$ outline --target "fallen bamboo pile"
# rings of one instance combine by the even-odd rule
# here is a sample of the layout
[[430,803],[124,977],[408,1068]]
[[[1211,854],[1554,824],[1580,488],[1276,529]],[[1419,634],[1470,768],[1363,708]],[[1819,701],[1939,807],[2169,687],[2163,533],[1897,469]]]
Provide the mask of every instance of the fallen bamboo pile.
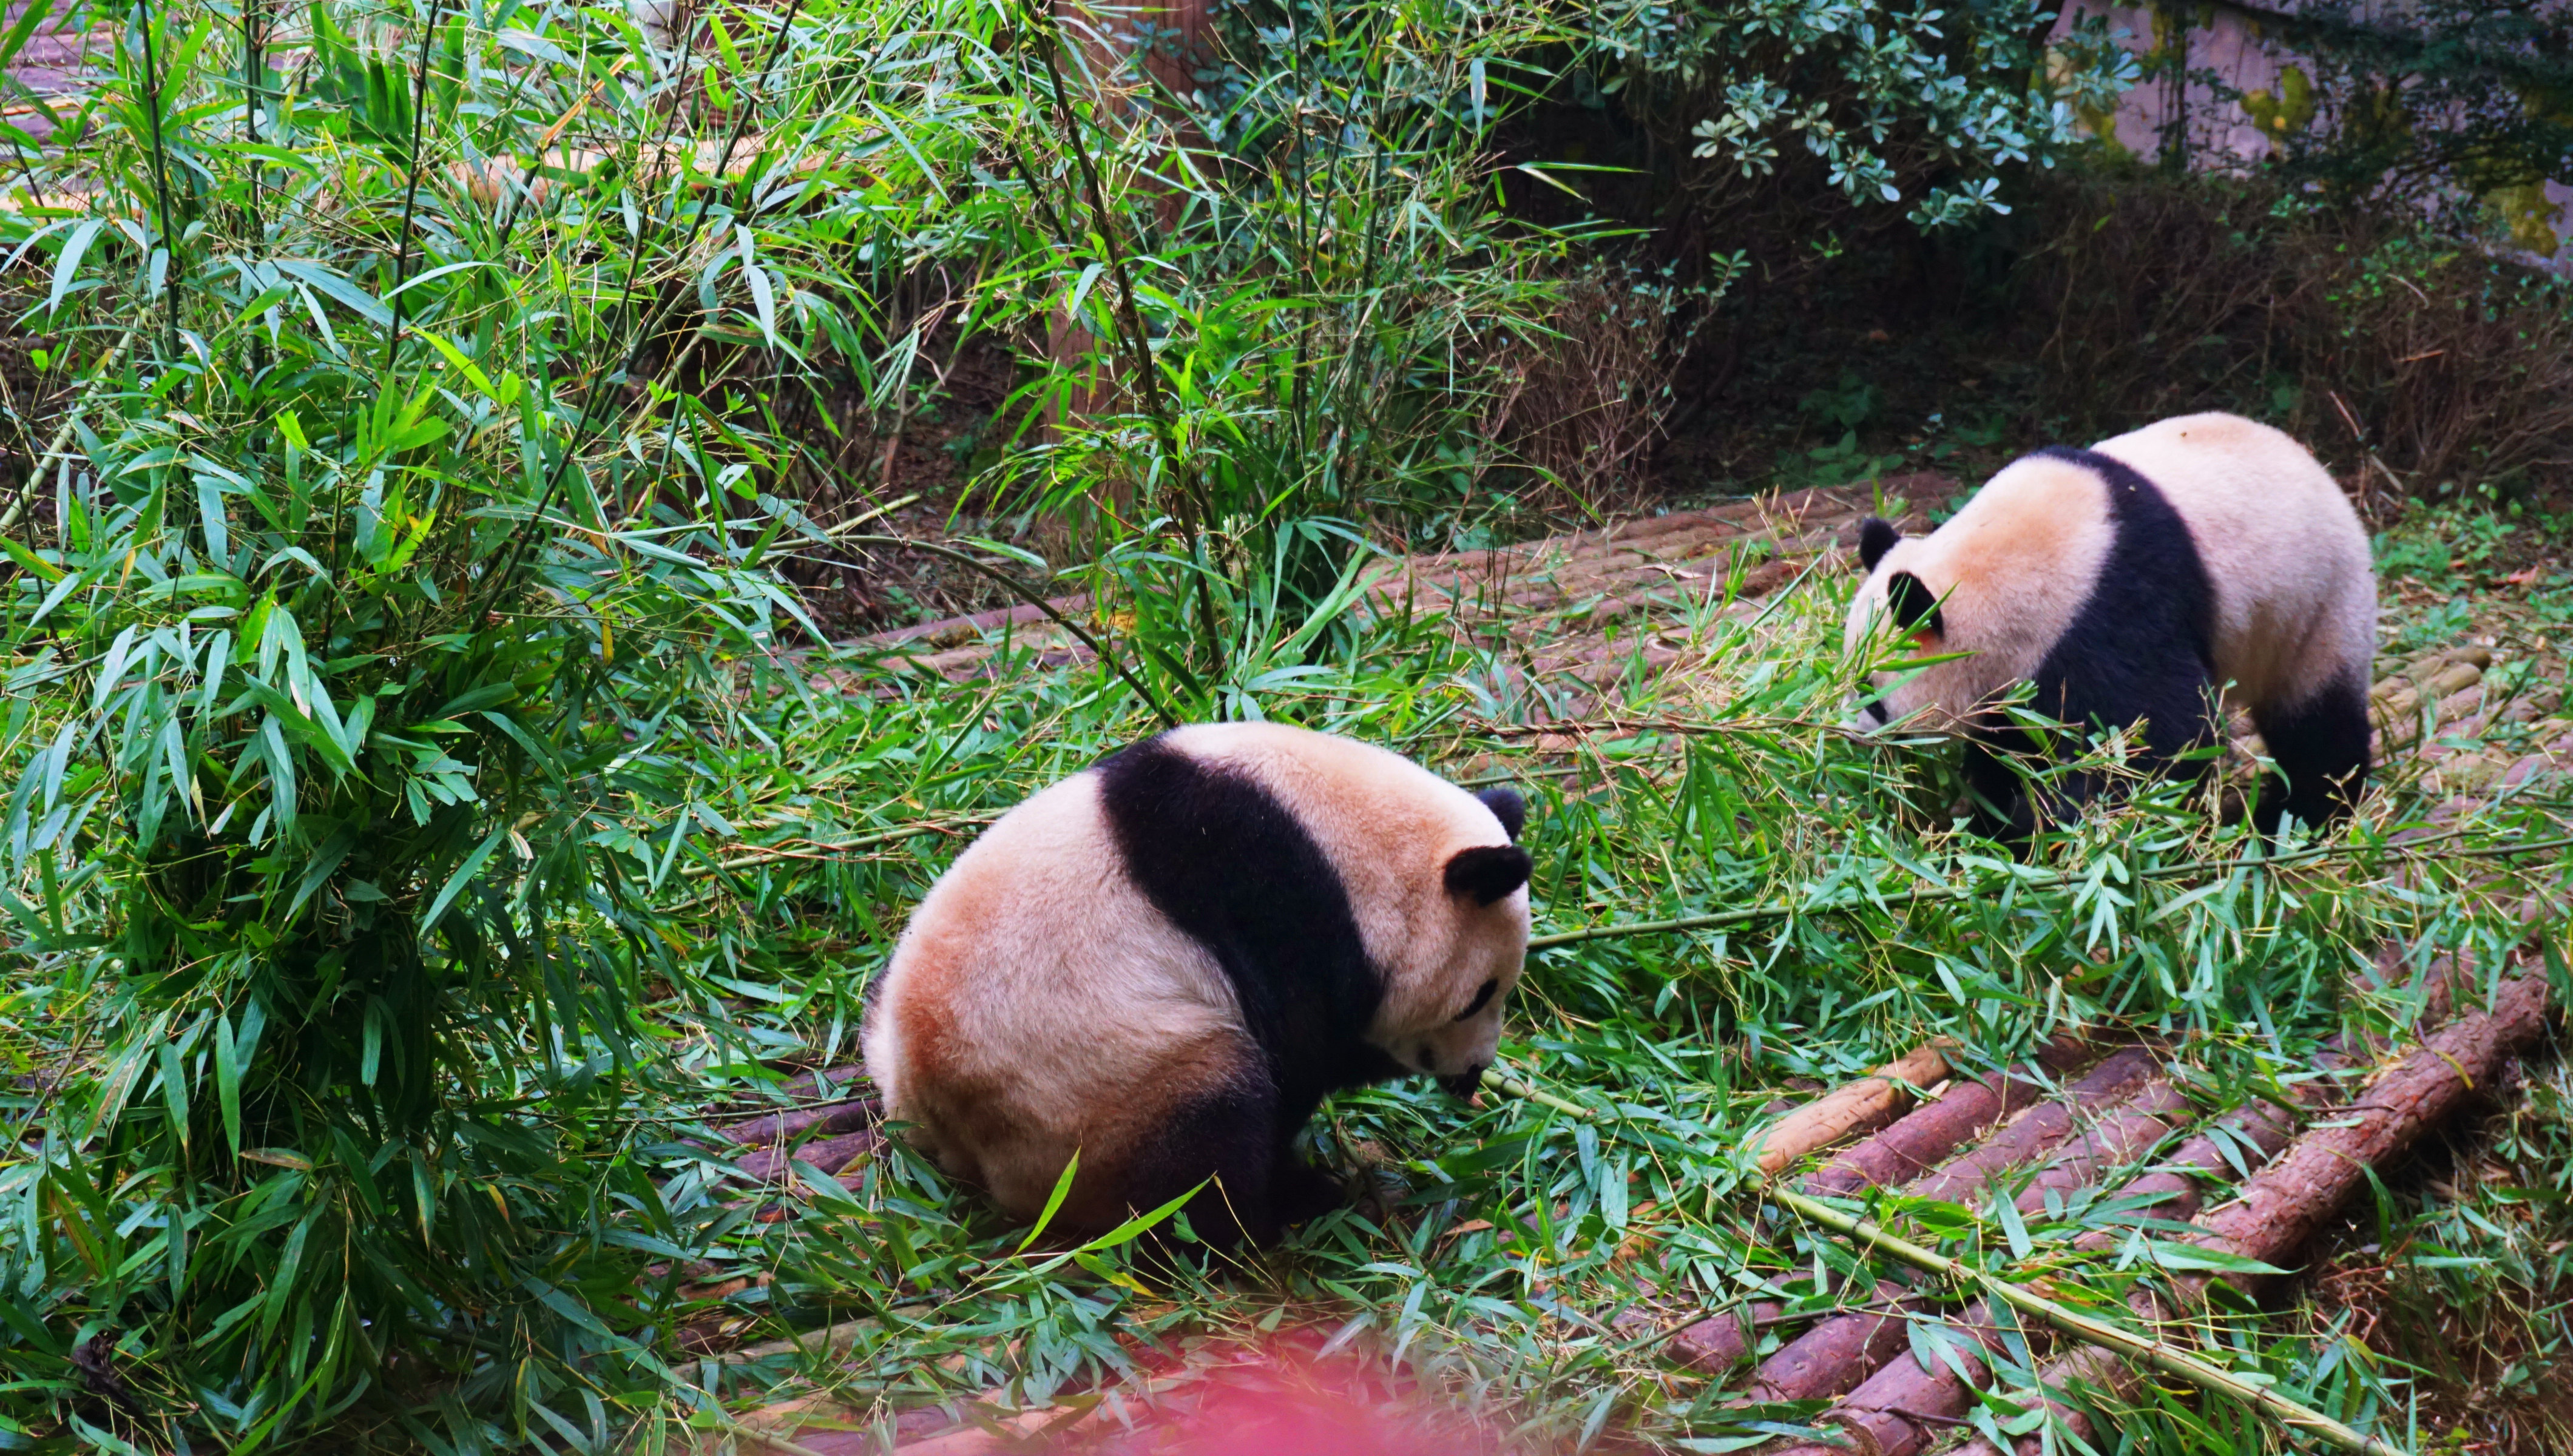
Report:
[[[2539,1037],[2547,1021],[2548,989],[2543,970],[2521,967],[2488,1006],[2461,1015],[2407,1054],[2376,1066],[2360,1093],[2294,1137],[2290,1110],[2257,1102],[2227,1115],[2217,1131],[2201,1131],[2115,1192],[2120,1199],[2151,1198],[2152,1216],[2194,1220],[2187,1242],[2214,1254],[2265,1266],[2292,1257],[2374,1169],[2411,1144]],[[1843,1396],[1819,1421],[1846,1430],[1871,1456],[1915,1456],[1959,1424],[1993,1378],[1982,1356],[2019,1334],[2041,1348],[2051,1333],[2040,1322],[1999,1316],[1993,1291],[1948,1318],[1931,1312],[1938,1301],[1897,1285],[1886,1308],[1839,1315],[1764,1362],[1750,1392],[1763,1401]],[[2048,1365],[2042,1378],[2048,1390],[2131,1395],[2142,1376],[2130,1359],[2142,1348],[2170,1352],[2213,1274],[2172,1270],[2173,1303],[2139,1286],[2129,1303],[2140,1329],[2124,1332],[2133,1349],[2090,1342]],[[2023,1215],[2143,1151],[2175,1126],[2184,1106],[2158,1082],[2103,1117],[2013,1200]],[[2229,1202],[2201,1211],[2207,1187],[2229,1178],[2227,1149],[2254,1169]],[[1903,1358],[1917,1321],[1931,1327],[1923,1346],[1955,1351],[1955,1361]],[[2087,1416],[2061,1400],[2048,1400],[2052,1415],[2088,1440],[2094,1434]],[[2470,966],[2442,962],[2434,991],[2446,994],[2468,977]],[[2075,1244],[2095,1252],[2118,1241],[2118,1232],[2100,1229]],[[1812,1444],[1789,1447],[1778,1456],[1828,1456],[1846,1447]],[[1701,1367],[1702,1339],[1672,1356]],[[2265,1275],[2231,1273],[2226,1281],[2246,1290]],[[2314,1094],[2298,1112],[2321,1112],[2320,1084],[2308,1084]],[[1904,1191],[1940,1198],[1955,1194],[1916,1183]],[[2002,1456],[1979,1442],[1965,1456]],[[2035,1436],[2022,1440],[2020,1456],[2039,1450]],[[2436,993],[2429,1014],[2435,1017],[2449,996]]]

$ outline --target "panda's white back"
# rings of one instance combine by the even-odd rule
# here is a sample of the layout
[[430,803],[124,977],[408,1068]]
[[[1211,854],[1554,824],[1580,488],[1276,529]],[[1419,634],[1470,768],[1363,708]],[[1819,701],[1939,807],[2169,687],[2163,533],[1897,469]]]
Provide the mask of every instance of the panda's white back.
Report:
[[2365,529],[2337,483],[2301,445],[2280,430],[2239,416],[2210,412],[2166,419],[2092,446],[2153,481],[2187,525],[2216,597],[2213,650],[2218,677],[2235,683],[2231,696],[2248,705],[2299,699],[2322,676],[2351,664],[2363,675],[2373,656],[2375,603],[2371,556]]
[[[1229,1037],[1241,1019],[1231,986],[1207,950],[1168,922],[1124,874],[1101,812],[1098,777],[1084,773],[1054,784],[1007,813],[964,851],[916,907],[884,975],[865,1030],[866,1064],[891,1116],[922,1124],[927,1148],[954,1173],[988,1187],[1006,1207],[1042,1201],[1065,1157],[1088,1140],[1097,1152],[1098,1113],[1125,1100],[1139,1070],[1166,1066],[1174,1049]],[[982,1119],[939,1104],[942,1092],[970,1087],[1000,1135],[978,1136]]]

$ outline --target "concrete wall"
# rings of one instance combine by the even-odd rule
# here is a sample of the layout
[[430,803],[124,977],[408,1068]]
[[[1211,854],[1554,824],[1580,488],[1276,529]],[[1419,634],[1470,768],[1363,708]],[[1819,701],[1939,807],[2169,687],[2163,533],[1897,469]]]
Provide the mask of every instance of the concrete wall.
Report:
[[[2183,96],[2168,77],[2156,75],[2128,92],[2106,130],[2110,140],[2142,159],[2157,158],[2175,106],[2185,119],[2187,152],[2196,166],[2248,165],[2268,156],[2273,147],[2272,135],[2238,102],[2218,99],[2215,90],[2202,82],[2188,82]],[[2310,76],[2312,68],[2274,39],[2261,36],[2255,21],[2224,7],[2191,5],[2172,8],[2184,17],[2185,71],[2212,70],[2230,88],[2245,94],[2264,93],[2274,101],[2283,95],[2282,74],[2293,65]],[[2070,0],[2057,27],[2061,36],[2086,16],[2106,16],[2113,30],[2127,31],[2123,45],[2141,57],[2155,48],[2155,7],[2113,3],[2103,0]],[[2553,181],[2545,186],[2546,202],[2558,209],[2550,223],[2559,242],[2551,259],[2560,267],[2573,268],[2573,185]]]

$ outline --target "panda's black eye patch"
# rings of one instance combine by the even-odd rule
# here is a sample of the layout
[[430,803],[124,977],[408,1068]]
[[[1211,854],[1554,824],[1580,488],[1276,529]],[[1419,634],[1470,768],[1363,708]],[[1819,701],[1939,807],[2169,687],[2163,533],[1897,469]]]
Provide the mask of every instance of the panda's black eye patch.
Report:
[[1480,987],[1474,997],[1464,1010],[1455,1017],[1452,1021],[1460,1023],[1472,1017],[1489,1003],[1497,989],[1497,979],[1487,979]]

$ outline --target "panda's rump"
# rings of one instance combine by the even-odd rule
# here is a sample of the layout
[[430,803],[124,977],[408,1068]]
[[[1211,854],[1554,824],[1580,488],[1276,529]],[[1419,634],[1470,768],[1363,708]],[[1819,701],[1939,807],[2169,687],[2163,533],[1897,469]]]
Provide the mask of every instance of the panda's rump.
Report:
[[1240,1027],[1229,985],[1204,948],[1169,924],[1122,875],[1099,821],[1095,783],[1081,775],[1029,800],[970,847],[919,906],[891,963],[866,1030],[867,1061],[891,1115],[915,1123],[917,1142],[954,1174],[983,1185],[1017,1212],[1019,1184],[1040,1176],[1039,1207],[1070,1149],[1098,1137],[1101,1108],[1127,1108],[1176,1051],[1232,1034]]

